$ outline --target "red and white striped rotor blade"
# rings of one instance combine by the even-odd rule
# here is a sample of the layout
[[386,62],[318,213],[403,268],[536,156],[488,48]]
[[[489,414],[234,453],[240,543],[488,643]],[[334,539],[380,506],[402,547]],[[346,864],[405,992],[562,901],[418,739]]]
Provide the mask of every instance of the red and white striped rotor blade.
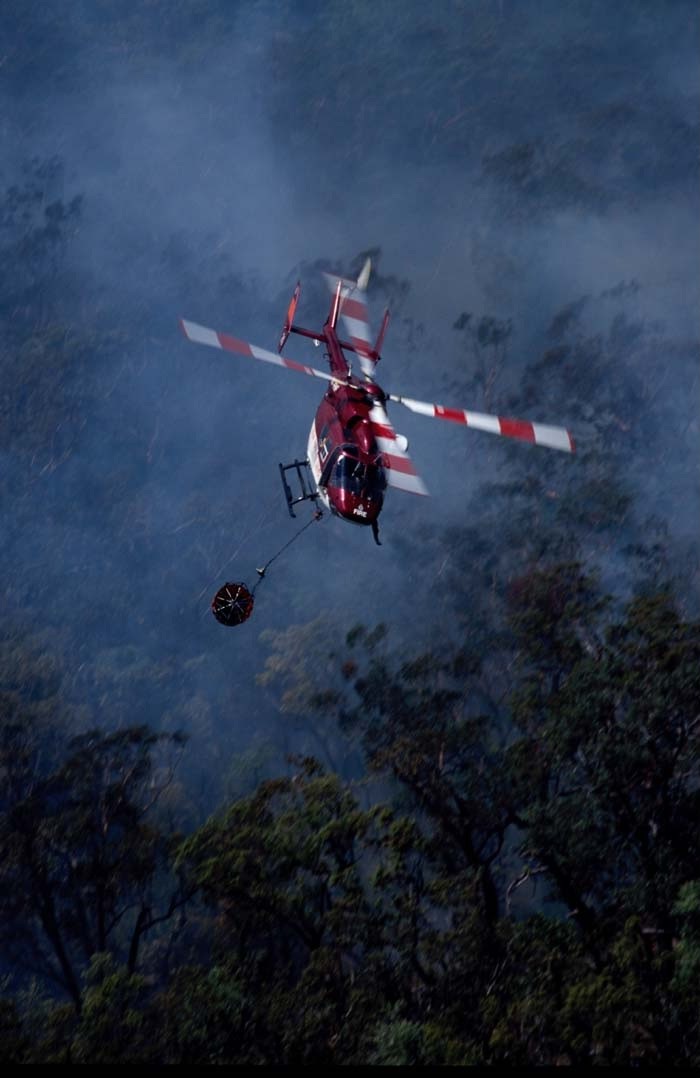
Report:
[[575,445],[572,435],[564,428],[536,423],[524,420],[450,408],[435,404],[413,400],[409,398],[388,394],[387,399],[403,405],[413,412],[423,415],[459,423],[475,429],[571,453],[575,452]]
[[370,263],[368,258],[357,281],[353,281],[327,273],[323,273],[328,288],[333,294],[341,281],[341,297],[340,314],[349,337],[349,342],[354,347],[364,374],[372,379],[376,365],[371,340],[366,299],[366,291],[370,269]]
[[185,320],[181,319],[180,324],[185,336],[191,341],[242,355],[328,381],[333,381],[333,376],[328,373],[284,357],[250,343]]
[[370,411],[370,419],[378,448],[384,458],[384,469],[388,485],[407,492],[422,495],[428,495],[428,490],[416,470],[410,457],[402,446],[383,406],[379,401],[375,400]]

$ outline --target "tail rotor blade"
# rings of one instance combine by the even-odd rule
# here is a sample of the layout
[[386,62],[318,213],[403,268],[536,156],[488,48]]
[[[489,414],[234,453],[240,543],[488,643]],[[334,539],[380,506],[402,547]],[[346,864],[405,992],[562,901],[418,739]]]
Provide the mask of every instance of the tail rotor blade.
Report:
[[374,352],[376,355],[378,362],[381,357],[381,351],[384,339],[389,322],[390,316],[389,309],[385,309],[383,318],[379,333],[374,348]]
[[286,313],[285,321],[278,345],[278,353],[281,353],[288,338],[291,330],[299,299],[301,288],[301,282],[298,281],[295,288]]

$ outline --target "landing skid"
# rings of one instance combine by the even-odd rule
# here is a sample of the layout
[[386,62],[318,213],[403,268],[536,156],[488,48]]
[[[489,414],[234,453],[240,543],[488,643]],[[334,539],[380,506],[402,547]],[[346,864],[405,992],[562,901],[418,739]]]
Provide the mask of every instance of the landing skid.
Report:
[[[291,517],[296,518],[293,506],[306,500],[316,501],[319,496],[315,488],[315,484],[308,459],[301,461],[296,461],[287,465],[279,464],[280,475],[289,511]],[[296,498],[286,479],[286,473],[291,470],[296,471],[300,493]]]

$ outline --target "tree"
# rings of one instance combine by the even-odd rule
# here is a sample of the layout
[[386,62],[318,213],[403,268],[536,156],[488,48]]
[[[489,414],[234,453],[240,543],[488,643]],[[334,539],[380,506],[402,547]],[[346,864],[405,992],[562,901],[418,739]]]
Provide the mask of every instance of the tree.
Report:
[[24,164],[22,183],[8,188],[0,205],[0,250],[3,273],[2,303],[0,313],[20,308],[25,316],[32,319],[35,327],[45,322],[57,298],[57,278],[63,266],[68,239],[77,229],[82,209],[82,197],[76,196],[66,203],[63,199],[64,162],[56,157],[43,161],[36,158]]
[[531,802],[526,814],[530,850],[560,876],[558,889],[572,884],[571,908],[593,925],[593,908],[620,908],[617,918],[634,913],[647,918],[647,927],[670,937],[670,912],[674,896],[700,850],[692,820],[697,809],[698,740],[697,701],[700,684],[700,652],[695,624],[682,621],[667,596],[639,599],[628,607],[624,621],[611,624],[604,633],[590,621],[601,604],[581,577],[568,592],[564,581],[548,593],[563,613],[559,619],[551,618],[552,606],[537,605],[532,598],[542,594],[543,577],[534,581],[526,611],[521,609],[516,617],[530,670],[516,696],[514,715],[525,736],[513,749],[513,764],[530,757]]
[[495,387],[506,365],[508,343],[512,334],[512,321],[499,319],[492,316],[483,316],[474,322],[471,313],[463,312],[453,325],[453,329],[465,333],[471,349],[470,364],[475,365],[475,372],[466,386],[469,393],[474,394],[480,387],[484,408],[490,413],[494,407],[494,393]]
[[297,771],[292,777],[263,782],[253,796],[235,802],[221,818],[212,820],[182,845],[178,861],[202,892],[204,900],[218,911],[220,930],[219,949],[226,967],[232,968],[245,997],[251,997],[261,1063],[332,1061],[335,1043],[358,981],[362,981],[367,953],[379,927],[363,886],[361,861],[379,812],[363,812],[336,776],[323,774],[316,761],[296,760]]
[[426,653],[393,669],[388,659],[371,658],[367,670],[356,678],[354,685],[361,704],[345,718],[345,724],[358,726],[370,772],[392,775],[398,781],[430,837],[431,856],[440,869],[456,875],[466,869],[478,878],[487,919],[494,924],[500,907],[492,869],[502,849],[509,817],[500,786],[498,759],[500,751],[498,734],[484,717],[470,707],[469,677],[475,666],[462,651],[454,657]]
[[258,685],[275,690],[275,705],[281,718],[279,737],[290,752],[289,727],[293,721],[294,742],[298,750],[318,757],[336,773],[348,777],[354,762],[358,771],[355,749],[339,728],[337,721],[347,687],[347,671],[342,668],[338,654],[329,642],[333,635],[329,630],[328,619],[325,615],[304,624],[290,626],[282,631],[265,630],[260,638],[268,644],[270,651],[263,670],[256,678]]
[[46,758],[47,744],[19,708],[6,699],[1,727],[0,762],[3,795],[0,804],[0,836],[5,855],[0,871],[3,951],[18,968],[36,974],[68,993],[78,1011],[82,1004],[81,973],[95,954],[109,952],[124,962],[130,975],[135,972],[143,939],[152,929],[169,921],[188,896],[179,880],[169,878],[169,838],[153,820],[154,805],[170,783],[183,740],[179,735],[155,735],[143,727],[128,728],[108,735],[95,731],[73,738],[63,749],[63,758],[52,768]]

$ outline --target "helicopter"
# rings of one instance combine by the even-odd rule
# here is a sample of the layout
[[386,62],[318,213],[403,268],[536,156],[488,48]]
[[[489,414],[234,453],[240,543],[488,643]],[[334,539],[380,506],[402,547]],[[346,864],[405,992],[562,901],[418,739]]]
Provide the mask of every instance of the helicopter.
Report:
[[[390,317],[385,309],[378,335],[372,344],[365,296],[372,267],[368,257],[356,281],[329,274],[324,275],[332,296],[328,316],[320,332],[294,324],[301,291],[300,281],[295,285],[278,344],[277,353],[181,318],[181,330],[190,341],[246,356],[328,382],[310,429],[306,457],[278,467],[290,516],[298,503],[309,500],[325,507],[330,513],[358,526],[370,527],[376,544],[380,544],[378,521],[388,487],[419,495],[429,494],[408,453],[408,440],[394,429],[385,406],[389,402],[402,405],[414,413],[461,424],[474,429],[571,453],[575,451],[574,439],[565,428],[428,403],[383,391],[375,376]],[[322,371],[281,355],[291,333],[311,339],[317,347],[323,345],[330,372]],[[252,611],[252,594],[245,591],[226,594],[221,603],[238,603],[242,621]],[[287,478],[289,472],[296,474],[299,493],[293,493]],[[361,373],[355,374],[346,352],[356,355]],[[341,318],[346,336],[339,337],[338,320]],[[229,589],[245,586],[225,585]],[[225,624],[239,624],[237,619]]]

